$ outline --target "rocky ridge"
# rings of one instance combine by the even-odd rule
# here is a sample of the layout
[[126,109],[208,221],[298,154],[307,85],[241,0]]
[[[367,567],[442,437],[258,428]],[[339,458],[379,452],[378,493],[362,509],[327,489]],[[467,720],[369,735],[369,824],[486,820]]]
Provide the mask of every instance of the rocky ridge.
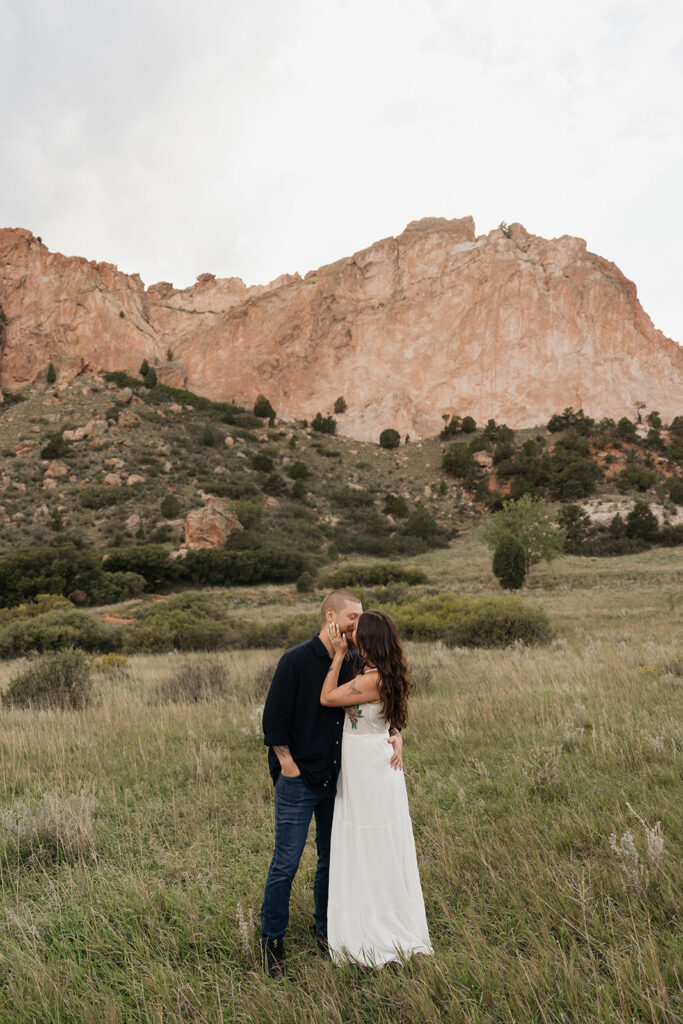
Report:
[[656,329],[638,302],[636,288],[612,263],[587,251],[584,240],[567,236],[550,240],[531,235],[519,223],[477,237],[471,216],[456,220],[430,218],[411,223],[403,232],[304,276],[286,274],[265,286],[248,287],[239,279],[202,274],[191,288],[177,289],[165,281],[146,288],[138,275],[126,275],[112,265],[53,253],[27,230],[0,229],[0,387],[12,390],[40,379],[52,361],[60,384],[92,371],[122,369],[135,373],[144,358],[155,367],[159,381],[219,400],[228,399],[250,406],[259,393],[267,394],[281,418],[312,418],[318,410],[328,414],[339,396],[344,396],[348,410],[337,418],[341,434],[372,441],[389,425],[414,438],[439,432],[444,414],[455,412],[507,422],[513,429],[538,424],[563,407],[583,408],[592,417],[632,415],[636,401],[670,419],[679,413],[683,391],[683,349]]

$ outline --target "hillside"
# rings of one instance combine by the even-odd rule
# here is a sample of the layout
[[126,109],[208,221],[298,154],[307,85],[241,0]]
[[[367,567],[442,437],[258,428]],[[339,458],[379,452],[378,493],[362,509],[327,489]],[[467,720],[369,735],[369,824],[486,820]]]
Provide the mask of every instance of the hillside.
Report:
[[437,434],[443,414],[469,413],[481,421],[492,417],[515,428],[535,426],[565,407],[581,408],[593,418],[629,416],[637,400],[669,419],[678,414],[683,387],[683,349],[657,331],[638,301],[636,288],[612,263],[586,250],[585,241],[567,236],[550,240],[531,235],[517,223],[477,237],[471,216],[456,220],[430,218],[410,223],[403,233],[305,275],[284,275],[265,286],[246,287],[241,280],[202,273],[192,287],[177,290],[169,281],[145,287],[139,276],[122,274],[115,266],[50,252],[40,239],[21,229],[0,229],[0,387],[11,390],[42,379],[51,361],[61,384],[87,372],[124,369],[134,374],[144,357],[154,366],[160,381],[221,401],[233,401],[250,408],[259,393],[266,393],[283,419],[312,419],[317,412],[330,413],[337,398],[345,398],[346,410],[339,418],[339,433],[371,442],[390,426],[414,438]]
[[[314,570],[346,553],[401,558],[441,546],[500,507],[502,499],[527,493],[567,505],[581,501],[594,520],[606,523],[619,511],[623,520],[638,498],[648,501],[664,529],[681,522],[683,445],[680,416],[668,425],[650,413],[654,425],[594,420],[568,410],[555,416],[547,426],[520,432],[491,420],[466,434],[458,419],[449,419],[438,438],[404,442],[392,450],[314,430],[311,425],[259,418],[246,410],[159,385],[148,389],[139,378],[116,373],[53,387],[39,387],[16,393],[0,409],[0,555],[26,548],[39,549],[68,537],[94,552],[157,544],[165,553],[208,548],[247,552],[295,552],[298,559],[288,578],[293,579],[306,566]],[[334,430],[332,417],[318,425]]]

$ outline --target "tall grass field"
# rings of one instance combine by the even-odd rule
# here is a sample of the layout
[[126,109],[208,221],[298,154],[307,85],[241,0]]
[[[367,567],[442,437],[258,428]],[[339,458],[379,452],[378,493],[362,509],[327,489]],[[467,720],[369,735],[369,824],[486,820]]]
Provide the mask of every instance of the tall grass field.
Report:
[[[405,771],[434,956],[377,971],[335,966],[317,948],[309,932],[315,862],[312,834],[294,885],[288,939],[289,975],[280,981],[263,977],[258,960],[258,914],[273,842],[273,792],[260,731],[260,711],[278,651],[236,651],[207,655],[142,655],[99,658],[94,667],[95,702],[79,711],[0,709],[0,1021],[4,1024],[211,1024],[215,1022],[333,1024],[440,1021],[487,1024],[675,1024],[683,1013],[682,842],[683,646],[680,549],[657,550],[618,559],[565,558],[537,570],[522,600],[547,612],[555,639],[542,646],[487,650],[414,643],[406,646],[415,686],[404,746]],[[464,537],[445,550],[414,559],[440,592],[495,594],[488,553]],[[286,588],[269,587],[254,601],[254,616],[280,618]],[[295,595],[296,611],[313,611],[323,595]],[[0,663],[0,688],[5,690],[22,666]]]

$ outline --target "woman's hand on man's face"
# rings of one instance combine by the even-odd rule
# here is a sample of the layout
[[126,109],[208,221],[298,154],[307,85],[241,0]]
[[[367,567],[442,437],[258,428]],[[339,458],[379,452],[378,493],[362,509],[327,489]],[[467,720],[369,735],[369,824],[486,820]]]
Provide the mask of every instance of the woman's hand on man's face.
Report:
[[345,635],[340,631],[338,623],[332,622],[328,624],[328,635],[332,646],[336,654],[337,653],[346,654],[348,650],[348,642]]

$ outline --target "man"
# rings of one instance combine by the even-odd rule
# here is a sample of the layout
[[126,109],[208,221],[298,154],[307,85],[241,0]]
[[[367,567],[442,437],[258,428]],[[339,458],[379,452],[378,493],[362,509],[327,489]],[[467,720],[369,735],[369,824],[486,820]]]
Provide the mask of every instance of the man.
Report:
[[[314,884],[314,933],[321,949],[326,944],[328,885],[331,830],[337,777],[340,765],[344,709],[321,706],[320,693],[334,654],[327,627],[334,622],[353,648],[356,626],[363,609],[357,596],[342,590],[330,593],[324,600],[321,610],[321,631],[310,640],[287,650],[278,663],[265,704],[263,716],[264,743],[269,747],[268,761],[275,788],[275,848],[266,883],[261,913],[261,943],[263,966],[272,977],[284,973],[286,964],[284,938],[288,923],[291,888],[307,838],[311,817],[315,817],[318,860]],[[351,681],[358,655],[354,652],[341,668],[339,684]],[[400,768],[402,740],[398,733],[389,739],[394,748],[391,765]]]

